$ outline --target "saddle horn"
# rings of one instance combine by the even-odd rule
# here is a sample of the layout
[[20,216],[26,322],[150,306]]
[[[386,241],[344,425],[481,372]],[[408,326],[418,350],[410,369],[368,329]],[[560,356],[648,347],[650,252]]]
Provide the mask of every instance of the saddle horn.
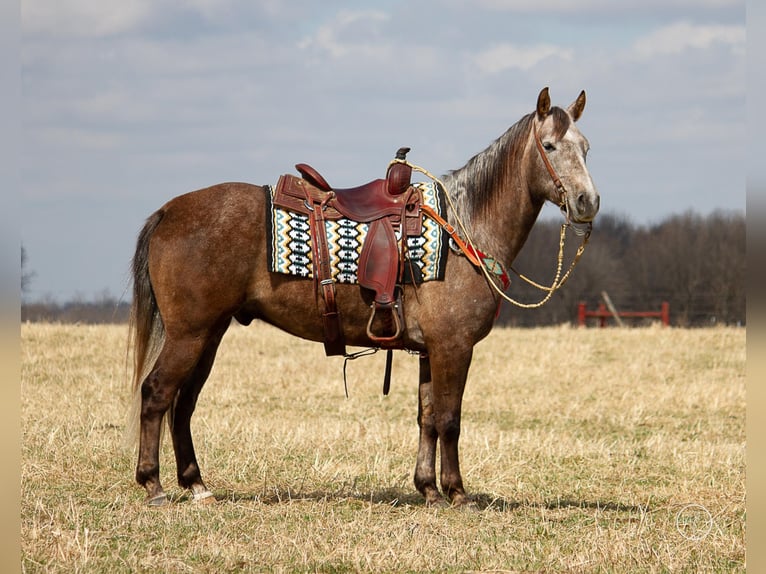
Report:
[[395,162],[390,165],[387,172],[386,177],[388,192],[392,195],[399,195],[403,193],[410,187],[411,181],[412,168],[408,165],[404,163],[397,163],[406,161],[406,154],[412,149],[408,147],[400,147],[395,154]]

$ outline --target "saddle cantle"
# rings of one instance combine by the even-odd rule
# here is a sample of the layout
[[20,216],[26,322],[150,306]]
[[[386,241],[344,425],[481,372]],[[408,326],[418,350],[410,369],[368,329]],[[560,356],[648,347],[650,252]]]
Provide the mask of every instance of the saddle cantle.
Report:
[[[296,168],[303,177],[286,174],[281,176],[276,187],[273,200],[275,206],[309,216],[316,280],[324,302],[323,318],[325,333],[325,350],[327,355],[345,355],[345,345],[335,300],[335,288],[330,269],[325,220],[348,219],[370,225],[361,249],[358,273],[358,284],[374,292],[371,315],[367,327],[367,335],[375,342],[382,345],[391,344],[401,336],[403,320],[397,285],[402,281],[407,237],[420,235],[422,222],[420,210],[421,194],[411,183],[411,167],[404,162],[409,148],[401,148],[397,151],[396,160],[389,165],[385,179],[377,179],[361,186],[347,189],[333,189],[316,170],[306,164],[297,164]],[[373,327],[377,314],[382,308],[388,312],[393,333],[373,333]]]

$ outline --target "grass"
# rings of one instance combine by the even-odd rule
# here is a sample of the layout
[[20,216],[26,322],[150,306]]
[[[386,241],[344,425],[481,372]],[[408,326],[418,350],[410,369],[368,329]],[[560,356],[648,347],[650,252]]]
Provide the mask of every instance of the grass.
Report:
[[220,502],[198,507],[176,484],[172,450],[166,437],[162,452],[162,479],[173,503],[162,510],[143,506],[143,491],[133,481],[135,454],[121,447],[129,399],[125,355],[126,326],[74,326],[26,324],[21,328],[22,378],[21,567],[28,572],[745,572],[745,331],[741,329],[497,329],[477,347],[464,402],[461,458],[464,480],[477,505],[474,510],[427,509],[411,483],[417,446],[417,358],[399,352],[395,358],[391,395],[382,397],[383,354],[348,363],[349,399],[344,398],[341,360],[324,358],[322,346],[296,339],[261,324],[228,332],[192,423],[203,476]]

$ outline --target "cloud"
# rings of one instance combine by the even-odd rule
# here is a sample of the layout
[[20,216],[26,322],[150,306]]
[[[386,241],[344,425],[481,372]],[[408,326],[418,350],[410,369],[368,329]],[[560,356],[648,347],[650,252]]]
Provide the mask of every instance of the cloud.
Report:
[[124,34],[138,35],[151,29],[162,30],[165,36],[193,34],[201,27],[218,28],[227,30],[246,29],[251,32],[263,25],[265,21],[272,23],[282,23],[295,18],[295,14],[305,11],[304,0],[294,0],[289,3],[276,0],[261,0],[254,2],[247,0],[127,0],[123,2],[105,2],[98,0],[24,0],[21,4],[21,20],[24,33],[55,38],[75,37],[80,38],[108,38]]
[[91,0],[24,0],[21,4],[21,17],[22,27],[25,33],[46,34],[53,36],[103,37],[128,31],[148,19],[152,12],[152,0],[134,0],[123,2],[103,2]]
[[494,74],[515,68],[524,71],[529,70],[547,58],[555,57],[568,61],[573,58],[573,50],[549,44],[543,44],[531,46],[518,46],[511,44],[503,43],[494,46],[477,54],[475,61],[480,70],[488,74]]
[[582,0],[575,2],[568,0],[547,0],[543,3],[539,0],[478,0],[478,5],[489,10],[525,13],[582,13],[607,11],[613,13],[639,10],[643,12],[658,12],[676,9],[717,9],[741,5],[741,0],[643,0],[639,2],[615,2],[611,0]]
[[633,47],[634,54],[643,59],[649,59],[659,56],[666,55],[679,54],[687,50],[702,50],[710,48],[715,45],[724,45],[744,54],[746,38],[746,29],[744,25],[739,26],[731,25],[699,25],[688,22],[678,22],[660,28],[643,37],[636,41]]
[[558,12],[570,12],[581,11],[589,7],[600,7],[607,4],[607,0],[582,0],[578,2],[572,2],[569,0],[552,0],[542,3],[538,0],[478,0],[480,6],[489,10],[500,11],[525,12],[539,12],[543,11]]
[[[391,17],[383,11],[372,10],[372,11],[340,11],[331,22],[319,27],[316,32],[302,40],[299,44],[300,49],[320,50],[328,54],[333,58],[340,58],[352,54],[358,56],[375,50],[376,43],[374,41],[376,34],[374,28],[375,24],[388,21]],[[359,34],[363,30],[354,29],[360,27],[368,31],[368,33]]]

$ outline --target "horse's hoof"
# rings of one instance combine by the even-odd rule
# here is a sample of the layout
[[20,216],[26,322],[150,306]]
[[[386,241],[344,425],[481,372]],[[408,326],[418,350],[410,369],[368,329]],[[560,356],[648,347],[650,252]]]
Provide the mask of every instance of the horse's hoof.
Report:
[[194,494],[192,499],[195,504],[206,505],[211,504],[215,504],[217,501],[213,493],[209,491],[206,491],[198,494]]
[[477,504],[464,494],[457,494],[452,497],[451,502],[451,507],[462,510],[478,510]]
[[468,512],[477,512],[481,510],[475,501],[467,500],[456,504],[453,503],[452,507],[458,510]]
[[163,493],[164,494],[157,495],[151,498],[147,498],[145,502],[146,506],[153,507],[160,507],[165,506],[168,502],[167,496]]
[[438,493],[434,495],[430,495],[426,497],[426,507],[439,509],[448,508],[450,504]]

